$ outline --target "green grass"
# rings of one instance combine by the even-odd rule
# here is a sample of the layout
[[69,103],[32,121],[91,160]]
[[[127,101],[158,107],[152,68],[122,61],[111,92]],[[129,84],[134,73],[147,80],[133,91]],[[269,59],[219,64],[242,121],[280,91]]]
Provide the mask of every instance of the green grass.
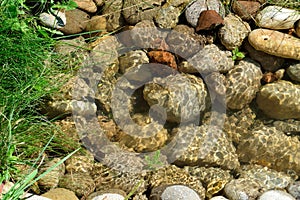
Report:
[[[65,155],[77,148],[79,145],[66,137],[62,131],[45,117],[39,114],[38,109],[42,99],[58,91],[58,88],[67,80],[55,80],[57,74],[68,72],[69,67],[59,61],[63,58],[53,53],[53,47],[56,41],[52,39],[43,29],[36,24],[35,18],[27,13],[27,9],[24,4],[25,0],[7,1],[5,0],[0,3],[0,63],[0,149],[0,184],[18,176],[19,172],[15,165],[20,164],[25,164],[34,166],[40,153],[44,151],[49,154],[59,156]],[[51,60],[52,64],[48,65],[44,64],[46,60]],[[49,145],[46,144],[51,141]]]

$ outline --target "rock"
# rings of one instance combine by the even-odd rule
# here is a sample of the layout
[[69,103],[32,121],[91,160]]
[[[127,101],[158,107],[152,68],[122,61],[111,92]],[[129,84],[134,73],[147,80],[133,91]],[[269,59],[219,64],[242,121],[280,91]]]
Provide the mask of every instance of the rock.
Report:
[[98,6],[99,7],[103,5],[105,3],[103,1],[105,0],[93,0],[97,7]]
[[154,110],[162,116],[166,115],[167,121],[180,123],[183,122],[194,122],[199,120],[200,116],[200,112],[203,112],[206,108],[206,99],[207,93],[203,80],[193,75],[177,74],[175,75],[170,75],[164,78],[154,78],[153,83],[146,84],[143,92],[145,100],[147,101],[150,106],[157,104],[158,108]]
[[276,31],[265,29],[255,29],[249,34],[248,39],[249,43],[257,50],[262,51],[266,53],[280,57],[293,59],[300,60],[300,41],[299,39],[287,34],[282,33],[278,31]]
[[207,39],[203,36],[199,35],[195,33],[194,29],[186,25],[181,24],[174,27],[174,28],[168,35],[166,41],[171,51],[172,52],[180,56],[185,59],[189,58],[190,57],[198,52],[202,49]]
[[162,8],[158,10],[156,15],[154,16],[154,20],[156,23],[158,27],[163,28],[169,29],[173,28],[177,25],[181,11],[179,8],[172,6],[168,6],[166,3]]
[[226,104],[228,108],[233,109],[241,109],[251,102],[255,97],[258,91],[261,84],[260,81],[262,77],[262,72],[261,72],[259,64],[249,59],[238,62],[240,63],[227,73],[226,78]]
[[215,196],[210,199],[211,200],[228,200],[228,199],[222,196]]
[[256,200],[256,199],[260,194],[261,187],[260,187],[259,183],[255,181],[250,179],[238,178],[239,179],[234,179],[228,183],[226,185],[224,190],[226,197],[227,197],[231,200]]
[[[86,22],[86,26],[85,31],[92,32],[95,32],[93,33],[90,34],[93,36],[99,36],[105,34],[107,32],[106,29],[106,18],[102,16],[96,16],[98,15],[94,16],[89,20]],[[96,34],[95,31],[96,31],[97,31]]]
[[225,9],[223,5],[220,1],[216,0],[195,0],[197,1],[192,1],[187,7],[185,11],[185,16],[189,24],[190,24],[194,27],[196,27],[200,15],[202,11],[209,10],[214,10],[218,13],[223,17],[225,16]]
[[298,63],[290,65],[287,69],[286,71],[288,75],[293,81],[300,82],[300,62],[298,62]]
[[256,18],[256,22],[259,27],[273,29],[277,30],[294,28],[293,27],[294,23],[299,19],[300,19],[300,14],[297,10],[285,8],[278,6],[267,6],[257,14]]
[[206,85],[207,85],[211,100],[213,102],[216,100],[221,100],[225,97],[226,93],[226,79],[224,75],[218,72],[213,72],[206,76],[205,77],[205,81]]
[[298,139],[294,137],[287,136],[282,132],[273,127],[262,126],[254,130],[247,134],[245,138],[240,142],[237,149],[237,153],[239,157],[239,161],[241,162],[258,164],[279,171],[285,171],[292,170],[299,174],[300,168],[300,160],[299,151],[300,143]]
[[[65,171],[65,165],[62,163],[57,167],[52,170],[43,177],[37,181],[40,188],[44,190],[48,190],[54,188],[58,186],[60,178],[64,175]],[[53,160],[46,162],[40,167],[39,172],[40,175],[50,168],[51,167],[61,161],[61,159],[59,158],[54,158]]]
[[224,187],[227,183],[233,179],[232,175],[229,172],[229,170],[223,170],[219,168],[209,167],[187,167],[187,165],[184,169],[186,170],[192,175],[200,178],[201,181],[204,185],[206,189],[206,197],[210,198],[215,194],[219,193]]
[[73,1],[77,4],[77,8],[81,9],[90,13],[95,13],[97,11],[97,7],[95,3],[94,4],[93,0],[75,0]]
[[85,173],[77,173],[71,174],[67,173],[61,177],[59,183],[59,187],[65,188],[74,192],[79,197],[85,196],[90,194],[91,193],[95,190],[95,185],[94,181],[91,177],[91,176]]
[[135,45],[140,48],[144,48],[161,49],[162,43],[166,38],[169,32],[165,31],[160,31],[155,25],[153,21],[145,20],[136,24],[132,30],[130,32],[131,37]]
[[122,14],[123,1],[121,0],[105,0],[105,4],[103,8],[102,15],[106,17],[107,24],[106,27],[108,32],[111,32],[116,30],[122,26],[124,25],[124,20]]
[[291,118],[300,119],[300,106],[299,102],[300,94],[300,86],[284,80],[280,80],[270,84],[263,85],[257,95],[256,101],[260,109],[268,116],[272,118],[279,119],[289,119]]
[[294,30],[296,35],[300,38],[300,19],[298,20],[294,23]]
[[184,170],[175,166],[176,165],[170,165],[159,169],[153,172],[153,173],[150,177],[149,181],[150,185],[151,188],[155,188],[159,186],[168,185],[184,185],[197,192],[199,196],[203,199],[205,198],[205,190],[202,185],[201,181],[196,177],[190,175]]
[[98,191],[91,194],[87,197],[87,200],[124,200],[126,196],[126,193],[123,191],[119,189],[108,189],[106,190]]
[[274,72],[277,70],[284,64],[285,60],[284,58],[279,57],[265,53],[266,52],[256,50],[255,48],[251,46],[247,40],[246,40],[243,46],[249,54],[250,58],[258,62],[259,62],[263,69],[269,72]]
[[258,165],[243,165],[241,169],[239,178],[252,179],[259,183],[263,189],[267,190],[274,189],[280,189],[284,190],[293,180],[290,176],[282,172],[281,172]]
[[276,200],[297,200],[294,197],[287,193],[283,191],[279,190],[272,190],[265,192],[257,199],[260,200],[271,200],[269,199]]
[[65,165],[67,173],[85,173],[89,174],[92,171],[93,167],[94,158],[92,154],[89,152],[85,152],[84,155],[73,155],[68,159],[65,161]]
[[203,49],[190,58],[188,59],[188,63],[194,67],[189,67],[184,71],[182,72],[189,73],[200,73],[207,74],[213,72],[218,71],[222,73],[226,73],[227,72],[234,67],[234,62],[232,59],[232,53],[229,51],[224,51],[214,44],[208,44],[210,45],[205,45]]
[[46,197],[53,200],[78,200],[78,199],[73,191],[68,190],[63,188],[54,188],[56,189],[51,189],[51,190],[47,192],[42,195],[44,197]]
[[131,69],[136,67],[142,64],[149,63],[149,57],[148,59],[146,52],[142,50],[136,50],[134,51],[130,51],[119,57],[120,68],[120,72],[123,74],[127,72]]
[[143,20],[153,20],[154,16],[156,16],[163,2],[163,0],[151,0],[146,2],[142,2],[138,0],[124,0],[123,11],[123,15],[125,19],[129,24],[134,25],[137,23],[142,21]]
[[300,197],[300,181],[295,181],[295,182],[290,184],[287,188],[288,193],[292,195],[294,198],[299,199]]
[[259,2],[253,1],[242,1],[238,0],[240,1],[234,1],[232,5],[232,8],[234,12],[235,13],[242,19],[247,21],[255,18],[256,14],[259,9],[261,5]]
[[165,51],[152,51],[148,52],[148,54],[149,57],[151,62],[164,64],[169,66],[174,69],[177,70],[177,66],[176,62],[175,57],[172,53]]
[[235,15],[231,14],[228,14],[224,19],[224,26],[220,28],[218,34],[222,44],[227,48],[225,49],[232,50],[236,48],[236,47],[240,47],[242,45],[243,41],[248,35],[250,33],[251,29],[248,23],[243,21],[242,20],[241,18]]
[[183,126],[172,130],[172,134],[178,134],[174,146],[173,151],[171,156],[175,156],[177,159],[174,163],[179,166],[194,166],[219,167],[223,169],[235,169],[239,167],[239,162],[237,158],[236,150],[231,141],[227,136],[221,129],[216,126],[210,126],[205,124],[201,126],[195,126],[191,125],[187,126]]
[[196,29],[196,31],[205,30],[211,30],[218,26],[225,23],[222,17],[214,10],[205,10],[201,12],[199,18]]
[[65,26],[59,29],[61,31],[65,34],[68,35],[76,34],[82,32],[86,27],[86,21],[89,20],[89,15],[83,11],[82,11],[78,9],[73,9],[75,10],[71,10],[65,11],[66,18],[67,22]]
[[[53,14],[43,13],[42,12],[39,16],[39,18],[44,25],[48,27],[58,29],[63,28],[66,24],[67,23],[66,16],[65,12],[58,11],[54,11],[55,13],[59,18],[58,20]],[[61,20],[63,21],[60,21]]]
[[160,186],[153,188],[150,195],[150,199],[172,200],[179,200],[183,199],[196,200],[200,200],[203,198],[200,198],[198,194],[192,189],[186,186],[182,185],[164,185]]

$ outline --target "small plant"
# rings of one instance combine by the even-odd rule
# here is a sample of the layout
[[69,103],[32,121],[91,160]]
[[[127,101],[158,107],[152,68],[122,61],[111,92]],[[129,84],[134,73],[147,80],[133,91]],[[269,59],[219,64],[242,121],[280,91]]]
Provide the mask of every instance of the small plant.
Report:
[[232,49],[232,59],[233,61],[238,60],[240,60],[244,58],[246,56],[241,52],[239,50],[237,46],[233,51]]
[[158,150],[151,156],[145,156],[145,161],[146,159],[148,169],[153,170],[155,170],[163,165],[163,164],[160,159],[160,150]]

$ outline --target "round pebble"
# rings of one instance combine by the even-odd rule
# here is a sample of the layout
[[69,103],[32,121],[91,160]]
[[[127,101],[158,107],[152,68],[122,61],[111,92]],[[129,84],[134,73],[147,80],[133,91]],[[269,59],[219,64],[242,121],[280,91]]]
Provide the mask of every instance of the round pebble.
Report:
[[161,197],[162,200],[180,200],[184,199],[195,200],[201,200],[201,199],[197,193],[193,190],[190,188],[186,186],[180,185],[173,185],[175,186],[170,186],[165,189],[162,194]]
[[285,192],[278,190],[272,190],[268,191],[262,194],[258,199],[259,200],[295,200],[295,198],[289,194]]
[[222,196],[216,196],[210,199],[211,200],[228,200],[228,199]]

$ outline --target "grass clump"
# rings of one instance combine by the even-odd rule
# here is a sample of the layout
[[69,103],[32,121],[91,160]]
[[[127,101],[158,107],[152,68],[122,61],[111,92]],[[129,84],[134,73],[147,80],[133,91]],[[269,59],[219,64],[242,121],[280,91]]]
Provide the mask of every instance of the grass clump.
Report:
[[[62,83],[52,78],[63,72],[54,63],[60,59],[52,50],[55,42],[51,37],[45,37],[45,34],[40,34],[40,28],[36,23],[34,17],[29,15],[28,10],[25,4],[25,0],[21,0],[11,1],[5,0],[0,3],[0,55],[0,139],[0,184],[13,178],[13,175],[20,173],[15,165],[22,164],[28,164],[32,166],[42,151],[50,152],[54,154],[66,154],[79,146],[67,138],[62,136],[63,134],[58,127],[49,121],[44,116],[40,115],[37,109],[41,101],[41,99],[57,91],[59,87]],[[44,62],[50,59],[54,64],[47,66]],[[49,145],[46,144],[51,141]]]

